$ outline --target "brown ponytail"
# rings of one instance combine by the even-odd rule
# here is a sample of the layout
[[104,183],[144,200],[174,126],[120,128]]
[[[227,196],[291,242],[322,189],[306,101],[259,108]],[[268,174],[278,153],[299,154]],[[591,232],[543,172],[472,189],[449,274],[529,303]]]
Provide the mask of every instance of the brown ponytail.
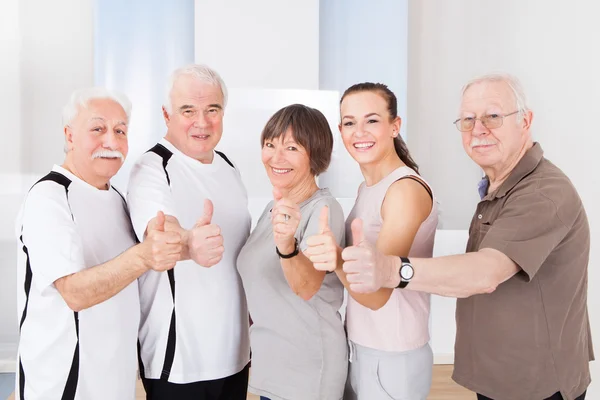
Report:
[[[362,92],[374,92],[382,96],[386,100],[391,121],[397,117],[397,99],[393,92],[385,84],[366,82],[353,85],[347,89],[343,94],[340,101],[340,106],[346,96],[350,94]],[[406,144],[399,134],[394,139],[394,148],[401,161],[416,172],[419,173],[418,166],[411,156]]]

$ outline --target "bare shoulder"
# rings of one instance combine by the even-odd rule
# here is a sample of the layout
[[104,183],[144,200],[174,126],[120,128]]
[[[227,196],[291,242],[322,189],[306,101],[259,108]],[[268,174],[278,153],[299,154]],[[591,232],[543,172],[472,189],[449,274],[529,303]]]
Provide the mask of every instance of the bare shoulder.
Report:
[[422,222],[430,215],[433,205],[433,200],[431,195],[424,185],[428,185],[423,181],[417,181],[418,177],[414,179],[400,179],[393,183],[388,189],[382,205],[382,217],[385,221],[386,216],[412,216],[417,218]]

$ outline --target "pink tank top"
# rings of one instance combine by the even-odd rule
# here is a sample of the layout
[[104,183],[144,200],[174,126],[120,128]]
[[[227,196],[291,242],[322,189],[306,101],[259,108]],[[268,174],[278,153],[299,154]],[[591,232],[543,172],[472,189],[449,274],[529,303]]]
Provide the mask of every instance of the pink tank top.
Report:
[[[400,352],[419,348],[429,342],[430,294],[395,288],[389,300],[381,309],[374,311],[361,305],[349,295],[346,313],[346,323],[349,339],[357,344],[378,350]],[[346,222],[346,245],[352,245],[351,222],[356,218],[362,219],[366,239],[375,244],[382,226],[381,208],[388,188],[399,179],[406,176],[415,176],[425,183],[428,184],[410,168],[404,166],[395,170],[375,185],[369,187],[363,182],[360,187],[356,202]],[[423,258],[432,257],[436,229],[438,221],[438,212],[434,195],[432,211],[417,232],[408,256]]]

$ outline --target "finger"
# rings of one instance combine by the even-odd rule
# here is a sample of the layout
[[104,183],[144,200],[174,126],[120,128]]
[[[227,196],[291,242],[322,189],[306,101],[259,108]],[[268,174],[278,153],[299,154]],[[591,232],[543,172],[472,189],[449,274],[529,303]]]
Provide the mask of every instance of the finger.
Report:
[[323,234],[329,231],[330,231],[329,224],[329,208],[328,206],[324,206],[321,211],[319,218],[319,230],[321,234]]
[[364,283],[364,278],[361,274],[357,273],[347,273],[346,275],[346,279],[349,283],[354,284],[360,283]]
[[203,227],[198,227],[195,229],[194,236],[200,238],[206,238],[217,237],[221,235],[221,229],[218,225],[212,224],[211,225],[201,226]]
[[306,242],[308,246],[315,247],[333,243],[329,235],[325,235],[321,234],[318,235],[314,235],[309,237]]
[[154,225],[154,230],[164,232],[165,218],[165,216],[163,212],[162,211],[158,211],[156,218],[156,222]]
[[344,248],[341,255],[343,260],[348,262],[356,260],[360,258],[364,252],[364,250],[359,247],[355,246],[350,246],[345,248]]
[[302,219],[301,218],[301,214],[298,208],[285,205],[278,204],[274,209],[274,214],[277,215],[286,215],[284,214],[291,215],[289,216],[295,218],[298,220]]
[[335,270],[335,265],[332,263],[313,263],[313,265],[316,270],[323,271],[328,271],[330,272]]
[[362,219],[358,218],[357,218],[352,221],[351,227],[352,235],[352,243],[356,246],[360,245],[365,240],[364,236],[363,227],[363,223]]
[[296,230],[295,227],[288,225],[290,224],[281,223],[277,223],[277,224],[273,226],[273,232],[279,234],[283,235],[292,236],[294,235]]
[[375,291],[370,285],[363,283],[351,283],[349,286],[351,291],[355,292],[356,293],[371,293]]
[[204,207],[203,214],[197,221],[195,225],[196,227],[200,227],[205,226],[211,224],[212,219],[214,210],[213,202],[209,199],[205,199],[204,202]]
[[343,268],[344,272],[351,274],[359,273],[363,274],[368,273],[368,272],[371,268],[367,265],[361,262],[355,261],[345,261],[343,264]]
[[273,189],[273,197],[276,202],[277,202],[283,198],[282,192],[277,188],[275,186]]
[[334,261],[335,261],[335,253],[331,252],[328,253],[313,255],[308,256],[311,262],[316,263],[330,263]]

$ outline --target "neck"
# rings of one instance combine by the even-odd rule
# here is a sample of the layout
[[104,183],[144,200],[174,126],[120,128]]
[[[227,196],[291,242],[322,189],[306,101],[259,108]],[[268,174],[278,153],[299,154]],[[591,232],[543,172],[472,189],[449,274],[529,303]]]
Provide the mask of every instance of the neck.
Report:
[[367,164],[361,164],[360,167],[367,186],[375,185],[396,169],[406,165],[401,160],[394,149],[392,148],[390,152],[385,155],[384,158]]
[[185,155],[198,161],[204,164],[212,164],[214,157],[214,152],[212,149],[209,151],[203,153],[199,153],[191,154],[186,151],[184,146],[179,146],[179,143],[168,131],[164,138],[175,147]]
[[522,147],[513,157],[509,158],[505,164],[500,166],[493,166],[489,168],[483,168],[485,173],[489,180],[489,184],[488,193],[491,193],[500,187],[510,175],[510,174],[526,153],[533,145],[533,141],[527,140]]
[[105,179],[106,178],[98,177],[86,176],[86,174],[82,173],[77,169],[68,154],[66,158],[62,166],[62,167],[71,173],[75,176],[94,187],[101,190],[107,190],[109,187],[109,180]]
[[309,175],[306,179],[290,189],[280,188],[280,190],[283,196],[289,199],[296,204],[299,204],[305,201],[314,195],[314,194],[319,188],[315,181],[315,176]]

